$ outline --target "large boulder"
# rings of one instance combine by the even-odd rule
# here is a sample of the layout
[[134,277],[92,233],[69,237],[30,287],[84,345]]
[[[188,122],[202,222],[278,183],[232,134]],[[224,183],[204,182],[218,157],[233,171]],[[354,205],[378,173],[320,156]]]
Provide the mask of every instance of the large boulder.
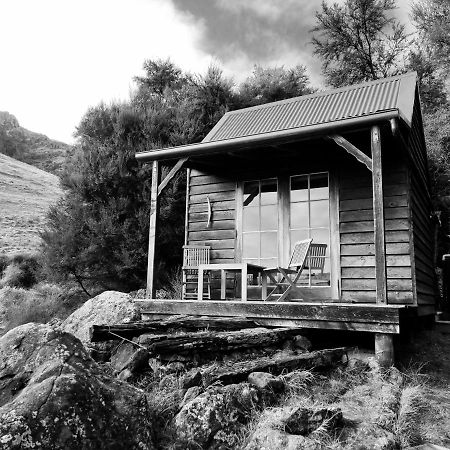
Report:
[[236,448],[237,442],[237,433],[240,427],[248,421],[251,417],[252,410],[261,404],[261,396],[257,389],[247,383],[231,384],[232,385],[210,387],[207,391],[197,396],[191,401],[184,404],[174,421],[177,438],[177,449],[213,449]]
[[64,321],[61,326],[63,330],[76,336],[85,346],[101,350],[106,347],[103,345],[94,345],[90,343],[89,329],[93,324],[100,325],[104,324],[109,325],[134,321],[139,319],[139,312],[130,295],[125,293],[113,291],[107,291],[87,301]]
[[29,323],[11,330],[0,339],[0,449],[44,448],[49,449],[153,449],[152,436],[151,414],[144,392],[128,384],[106,376],[101,369],[89,356],[80,341],[72,335],[53,328],[48,325]]

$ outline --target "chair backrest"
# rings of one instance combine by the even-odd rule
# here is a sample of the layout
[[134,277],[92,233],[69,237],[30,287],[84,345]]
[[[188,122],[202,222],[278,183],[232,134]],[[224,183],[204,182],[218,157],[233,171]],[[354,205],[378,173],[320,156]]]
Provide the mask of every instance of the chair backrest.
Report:
[[299,241],[294,244],[293,252],[292,253],[290,262],[288,267],[294,267],[303,268],[311,245],[312,239],[304,239],[306,240]]
[[183,248],[183,268],[197,268],[201,264],[209,264],[210,258],[210,246],[190,245],[184,245]]
[[316,243],[310,245],[310,247],[306,265],[311,269],[315,270],[319,270],[323,271],[325,263],[325,259],[327,244],[314,244]]

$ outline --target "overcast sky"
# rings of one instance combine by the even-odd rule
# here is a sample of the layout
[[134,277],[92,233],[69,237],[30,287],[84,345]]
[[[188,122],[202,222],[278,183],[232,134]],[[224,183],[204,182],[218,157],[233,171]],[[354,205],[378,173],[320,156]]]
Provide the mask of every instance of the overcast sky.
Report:
[[[68,143],[74,142],[72,135],[87,107],[96,105],[101,101],[109,102],[128,98],[133,76],[141,74],[143,60],[151,58],[168,58],[185,70],[198,73],[203,73],[211,62],[218,63],[228,75],[239,81],[249,75],[255,63],[265,66],[283,65],[290,67],[300,64],[307,65],[313,84],[320,86],[320,64],[312,55],[309,31],[314,23],[314,11],[320,7],[320,0],[0,0],[0,111],[8,111],[16,116],[22,126]],[[396,13],[403,23],[408,22],[410,0],[396,0],[399,8]]]

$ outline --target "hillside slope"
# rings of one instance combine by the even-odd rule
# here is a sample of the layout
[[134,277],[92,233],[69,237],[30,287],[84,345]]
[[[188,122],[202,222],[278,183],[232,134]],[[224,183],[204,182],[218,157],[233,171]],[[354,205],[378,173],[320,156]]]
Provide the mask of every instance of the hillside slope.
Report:
[[59,178],[56,176],[2,154],[0,154],[0,253],[12,254],[19,252],[36,252],[40,242],[39,233],[45,222],[45,216],[50,205],[54,204],[63,193],[59,186]]
[[15,116],[7,112],[0,111],[0,153],[5,154],[25,163],[30,164],[48,172],[59,175],[62,169],[66,156],[70,154],[72,149],[70,145],[57,141],[53,140],[42,134],[30,131],[20,126],[18,121]]

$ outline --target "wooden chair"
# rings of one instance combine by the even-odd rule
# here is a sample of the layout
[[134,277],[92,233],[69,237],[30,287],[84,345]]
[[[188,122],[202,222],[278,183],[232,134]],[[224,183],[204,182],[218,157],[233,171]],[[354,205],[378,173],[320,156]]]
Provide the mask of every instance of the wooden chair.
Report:
[[308,254],[306,263],[305,268],[309,268],[311,270],[320,270],[322,276],[323,274],[326,254],[327,244],[316,244],[311,243]]
[[[182,284],[182,300],[191,299],[197,300],[198,280],[198,266],[201,264],[209,264],[210,258],[210,246],[190,245],[185,245],[183,248]],[[207,291],[203,292],[203,297],[207,299],[211,299],[210,274],[205,272],[204,277],[204,287]]]
[[[275,299],[282,302],[296,285],[307,263],[307,258],[310,250],[312,239],[306,239],[295,243],[291,258],[289,263],[288,268],[277,267],[264,269],[263,276],[269,278],[275,286],[265,300],[268,301]],[[281,276],[280,280],[276,279],[279,273]],[[282,291],[277,294],[276,290]]]

